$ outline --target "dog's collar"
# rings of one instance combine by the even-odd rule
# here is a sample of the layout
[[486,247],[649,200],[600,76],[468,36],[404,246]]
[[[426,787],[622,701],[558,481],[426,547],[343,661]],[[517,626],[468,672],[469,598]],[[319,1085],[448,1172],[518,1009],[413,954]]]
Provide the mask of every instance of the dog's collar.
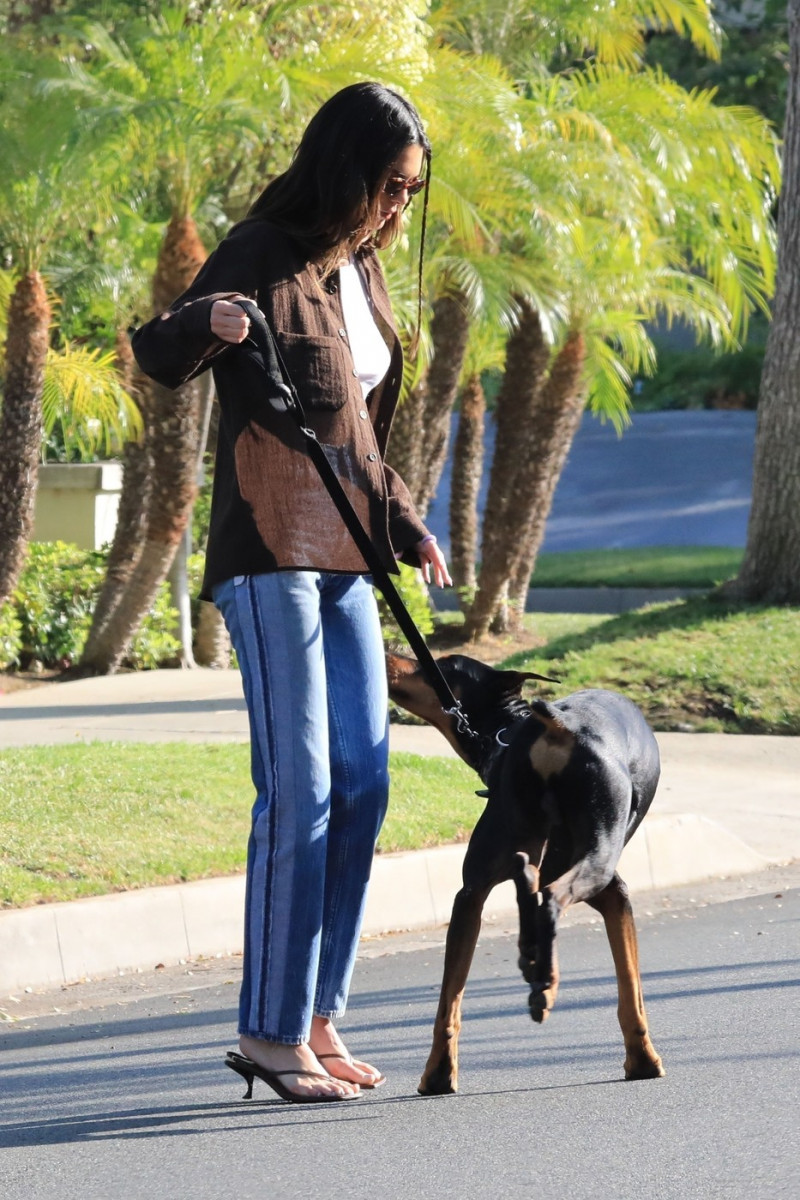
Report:
[[478,760],[478,773],[483,782],[488,785],[489,776],[502,756],[508,748],[518,726],[530,716],[530,712],[525,712],[512,717],[508,721],[493,732],[479,735]]

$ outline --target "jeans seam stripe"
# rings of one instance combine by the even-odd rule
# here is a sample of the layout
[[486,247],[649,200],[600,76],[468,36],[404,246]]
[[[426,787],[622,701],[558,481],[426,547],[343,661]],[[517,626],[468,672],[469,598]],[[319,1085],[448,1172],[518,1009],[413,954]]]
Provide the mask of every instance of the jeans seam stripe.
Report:
[[257,659],[258,685],[264,706],[264,731],[263,738],[269,752],[266,756],[259,740],[259,750],[264,768],[264,782],[267,789],[267,827],[268,847],[265,868],[265,887],[262,904],[261,915],[264,934],[259,952],[259,969],[257,994],[257,1026],[260,1031],[265,1027],[266,981],[270,972],[270,948],[272,944],[272,934],[274,864],[276,853],[277,751],[271,693],[269,689],[265,640],[260,618],[253,577],[250,576],[246,584]]

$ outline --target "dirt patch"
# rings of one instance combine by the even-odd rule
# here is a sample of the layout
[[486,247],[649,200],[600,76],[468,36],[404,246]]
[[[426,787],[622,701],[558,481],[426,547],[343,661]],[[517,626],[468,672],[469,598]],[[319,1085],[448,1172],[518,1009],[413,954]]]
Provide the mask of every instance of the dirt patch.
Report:
[[434,655],[454,654],[463,654],[482,661],[491,665],[495,665],[520,652],[529,652],[546,643],[546,638],[538,637],[529,630],[524,630],[518,634],[488,634],[483,638],[473,641],[465,641],[463,634],[463,626],[442,624],[427,639],[428,644]]
[[49,669],[45,668],[39,671],[0,672],[0,695],[7,694],[52,682],[61,676],[63,672],[59,669]]

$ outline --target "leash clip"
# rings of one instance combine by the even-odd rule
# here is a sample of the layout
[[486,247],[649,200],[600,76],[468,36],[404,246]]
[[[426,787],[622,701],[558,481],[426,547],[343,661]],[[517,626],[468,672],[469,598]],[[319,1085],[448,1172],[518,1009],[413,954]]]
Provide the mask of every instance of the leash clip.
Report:
[[453,717],[456,723],[458,732],[473,738],[480,736],[471,728],[467,715],[463,711],[460,701],[457,701],[452,708],[444,710],[445,714]]

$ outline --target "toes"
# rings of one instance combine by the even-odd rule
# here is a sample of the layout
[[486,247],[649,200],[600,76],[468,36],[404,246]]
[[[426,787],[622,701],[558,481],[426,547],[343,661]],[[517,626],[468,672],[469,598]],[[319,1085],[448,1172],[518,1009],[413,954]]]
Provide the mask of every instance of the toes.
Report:
[[380,1072],[369,1064],[353,1059],[347,1059],[325,1058],[323,1066],[329,1075],[333,1078],[369,1087],[374,1086],[382,1079]]
[[370,1064],[357,1060],[351,1060],[353,1067],[365,1077],[362,1081],[374,1085],[383,1079],[381,1072]]

